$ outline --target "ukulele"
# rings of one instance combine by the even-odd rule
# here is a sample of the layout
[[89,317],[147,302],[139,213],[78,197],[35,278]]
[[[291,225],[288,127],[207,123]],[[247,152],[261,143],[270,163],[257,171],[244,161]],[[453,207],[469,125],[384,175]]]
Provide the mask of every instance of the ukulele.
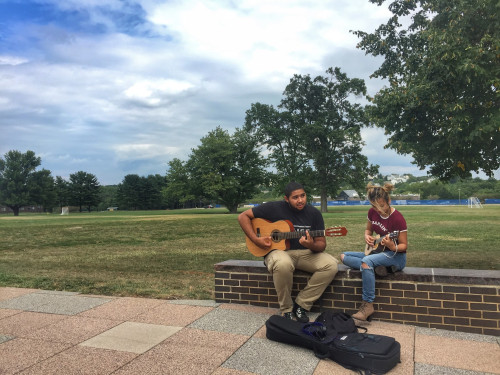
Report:
[[[385,235],[381,237],[382,236],[378,235],[373,239],[375,239],[373,247],[367,244],[365,248],[365,256],[382,252],[386,249],[386,246],[384,246],[380,245],[381,241],[385,238]],[[389,233],[389,239],[393,240],[397,239],[399,235],[399,231],[394,231]]]
[[[271,250],[286,250],[290,248],[289,239],[296,239],[306,235],[305,231],[295,231],[292,223],[287,220],[281,220],[273,222],[259,218],[254,218],[252,221],[252,226],[255,234],[259,237],[271,237],[273,244],[265,249],[258,246],[247,237],[246,238],[246,245],[249,251],[255,256],[260,257],[267,255]],[[337,236],[345,236],[348,230],[344,227],[332,227],[324,230],[319,230],[309,231],[310,236],[315,237],[321,237],[328,236],[332,237]]]

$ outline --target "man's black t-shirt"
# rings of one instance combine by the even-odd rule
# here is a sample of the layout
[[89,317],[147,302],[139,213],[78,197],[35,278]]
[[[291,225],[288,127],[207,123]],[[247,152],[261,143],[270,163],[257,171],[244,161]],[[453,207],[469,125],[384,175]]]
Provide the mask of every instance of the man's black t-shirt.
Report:
[[[325,229],[323,218],[320,211],[309,204],[299,211],[292,209],[286,201],[276,201],[272,202],[268,202],[253,208],[252,211],[255,218],[262,218],[274,222],[280,220],[289,220],[293,225],[295,231],[304,230],[312,231]],[[299,243],[299,239],[290,239],[290,249],[304,249],[306,248]]]

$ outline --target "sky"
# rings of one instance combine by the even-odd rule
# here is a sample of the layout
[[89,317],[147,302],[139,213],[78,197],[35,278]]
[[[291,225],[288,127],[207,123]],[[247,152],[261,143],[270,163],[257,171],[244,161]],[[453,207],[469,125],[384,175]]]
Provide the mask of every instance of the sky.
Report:
[[[373,31],[391,16],[385,5],[380,7],[363,0],[66,0],[0,0],[0,158],[11,150],[32,151],[41,158],[41,167],[50,170],[53,175],[69,179],[70,174],[82,171],[94,174],[101,185],[119,184],[127,174],[166,174],[169,161],[176,158],[186,161],[192,150],[200,145],[201,138],[219,126],[231,133],[243,126],[246,112],[254,102],[277,106],[286,86],[294,74],[315,76],[324,74],[329,67],[338,67],[351,78],[364,78],[370,96],[384,86],[384,81],[368,78],[382,62],[356,48],[358,39],[350,30]],[[362,150],[369,163],[380,165],[381,174],[406,173],[421,176],[427,174],[411,163],[412,158],[383,148],[387,140],[382,129],[368,128],[361,132],[366,145]]]

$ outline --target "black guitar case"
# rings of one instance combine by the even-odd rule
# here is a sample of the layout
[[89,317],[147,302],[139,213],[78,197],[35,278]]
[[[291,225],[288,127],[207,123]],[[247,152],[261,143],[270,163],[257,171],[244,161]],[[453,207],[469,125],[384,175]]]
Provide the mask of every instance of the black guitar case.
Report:
[[386,336],[355,332],[340,334],[320,322],[302,323],[273,314],[266,322],[266,337],[271,340],[311,349],[318,358],[328,358],[347,368],[367,374],[384,374],[400,363],[400,344],[394,338]]

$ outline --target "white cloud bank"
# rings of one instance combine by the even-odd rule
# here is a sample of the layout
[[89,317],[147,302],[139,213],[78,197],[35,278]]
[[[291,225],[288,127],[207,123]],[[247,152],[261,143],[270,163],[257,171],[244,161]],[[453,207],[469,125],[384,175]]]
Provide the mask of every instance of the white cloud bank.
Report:
[[[5,26],[0,42],[0,155],[12,150],[32,150],[43,159],[41,166],[64,178],[80,170],[95,174],[102,185],[120,183],[126,174],[165,174],[169,161],[176,157],[185,160],[201,139],[218,125],[231,131],[243,125],[245,112],[254,102],[278,105],[283,91],[293,74],[322,75],[328,67],[338,66],[351,77],[364,78],[372,96],[383,83],[368,78],[380,62],[355,48],[356,38],[349,30],[373,30],[388,19],[390,12],[363,0],[297,1],[274,0],[266,1],[164,1],[148,0],[124,2],[116,0],[26,0],[21,11],[16,0],[5,0],[0,23]],[[410,164],[411,159],[383,149],[386,137],[380,129],[368,129],[362,132],[367,145],[364,150],[371,163],[380,165],[383,172],[423,174]]]

